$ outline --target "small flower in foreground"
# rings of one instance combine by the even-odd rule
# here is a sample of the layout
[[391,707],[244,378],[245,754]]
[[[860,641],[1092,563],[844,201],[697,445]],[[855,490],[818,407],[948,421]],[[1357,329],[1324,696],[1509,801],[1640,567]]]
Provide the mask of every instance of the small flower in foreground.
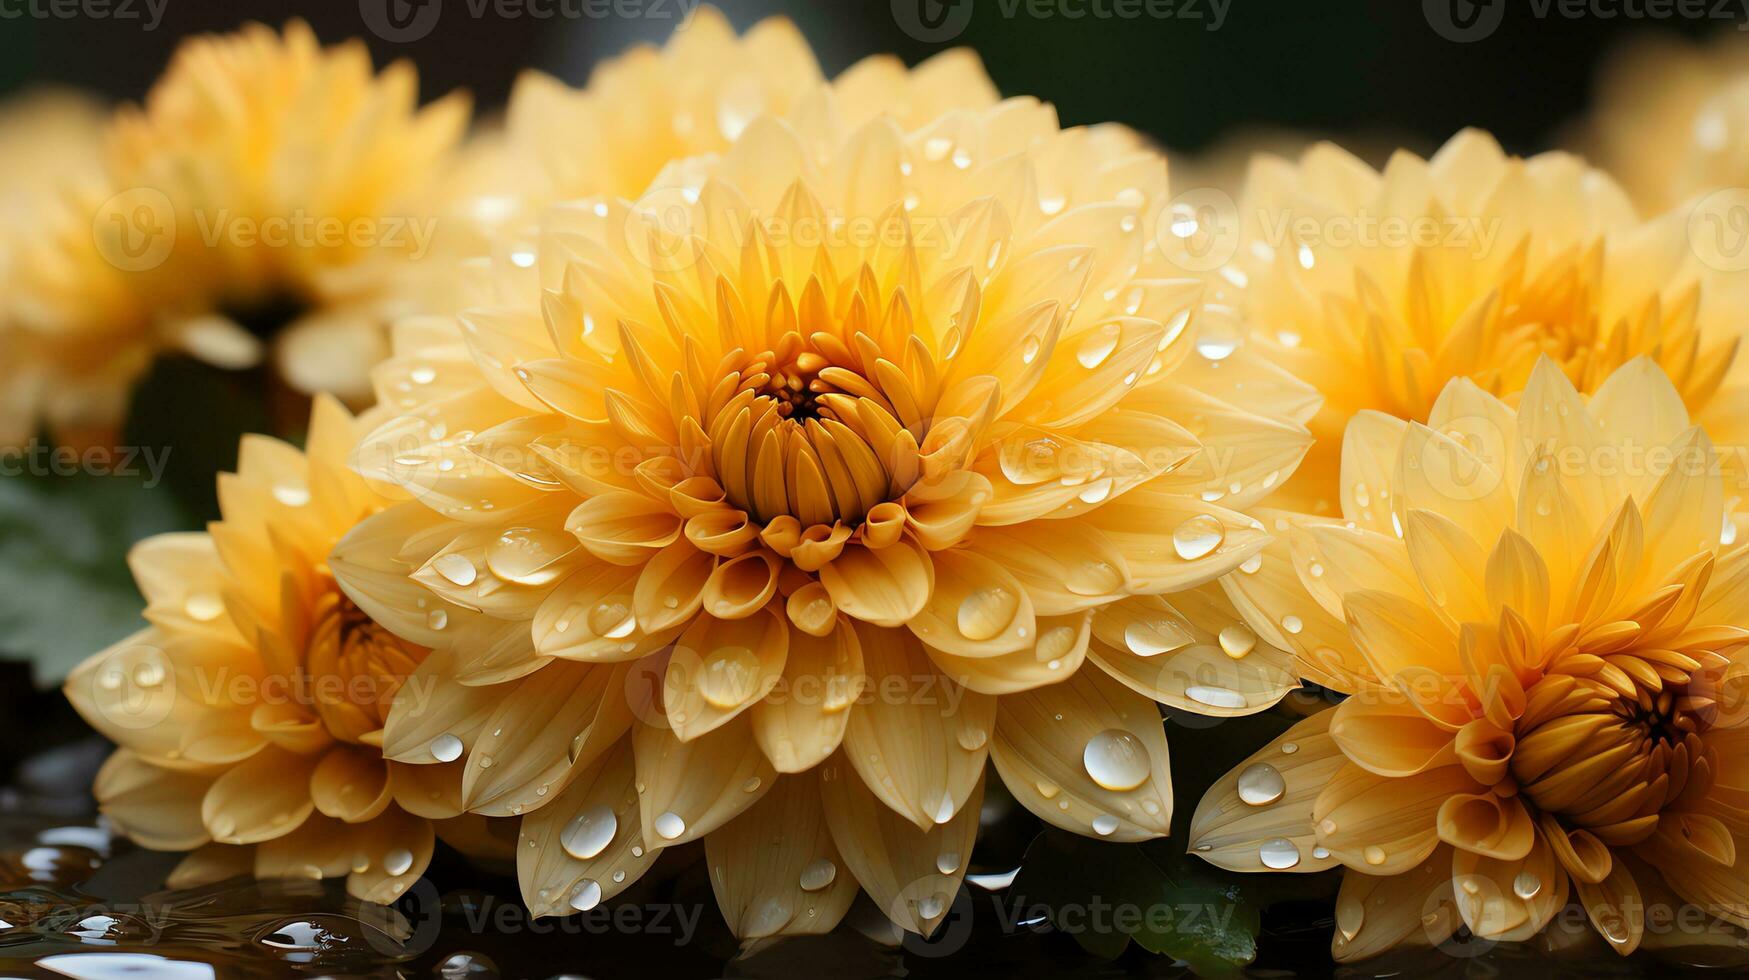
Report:
[[1635,359],[1607,378],[1587,403],[1553,360],[1537,365],[1516,411],[1462,379],[1446,386],[1425,425],[1364,412],[1350,424],[1344,447],[1344,486],[1366,484],[1369,500],[1345,494],[1343,522],[1302,520],[1289,528],[1298,598],[1283,590],[1271,608],[1293,630],[1317,617],[1335,624],[1320,637],[1326,670],[1349,681],[1350,699],[1303,721],[1213,785],[1199,807],[1191,829],[1191,852],[1233,871],[1315,871],[1345,865],[1333,950],[1339,960],[1360,959],[1404,942],[1443,942],[1460,924],[1486,940],[1521,940],[1537,934],[1572,896],[1615,950],[1626,955],[1642,942],[1651,903],[1669,893],[1733,924],[1749,926],[1749,879],[1740,856],[1749,840],[1744,651],[1749,631],[1749,563],[1708,436],[1690,423],[1680,393],[1650,359]]
[[[830,930],[861,886],[904,928],[929,933],[947,912],[975,835],[986,758],[1025,807],[1059,827],[1121,841],[1164,835],[1171,807],[1165,740],[1155,700],[1214,715],[1266,708],[1294,685],[1282,652],[1255,641],[1211,582],[1256,554],[1267,536],[1241,512],[1293,470],[1317,396],[1255,356],[1231,311],[1202,307],[1198,281],[1175,278],[1149,232],[1167,194],[1164,162],[1120,127],[1060,130],[1053,109],[1028,98],[948,113],[913,131],[889,116],[845,121],[827,92],[814,112],[752,118],[721,155],[672,161],[637,204],[605,195],[547,209],[539,240],[503,256],[498,307],[400,327],[396,355],[377,371],[379,425],[354,455],[361,472],[398,483],[416,498],[362,524],[335,549],[335,573],[360,606],[402,635],[445,652],[420,671],[439,679],[427,703],[397,702],[386,727],[385,754],[402,763],[433,763],[437,745],[466,745],[465,805],[479,814],[522,815],[521,885],[537,913],[589,908],[635,882],[665,847],[704,838],[720,905],[742,937]],[[466,645],[427,621],[414,596],[476,608],[509,628],[503,643]]]
[[1276,504],[1309,513],[1333,514],[1341,501],[1338,477],[1344,428],[1357,412],[1370,409],[1421,422],[1449,380],[1462,377],[1509,401],[1518,395],[1538,358],[1552,358],[1581,391],[1592,392],[1617,368],[1636,356],[1651,356],[1667,372],[1693,415],[1720,440],[1749,443],[1749,387],[1733,369],[1747,294],[1744,277],[1708,264],[1691,236],[1691,214],[1681,210],[1643,223],[1614,182],[1569,154],[1549,153],[1526,160],[1508,157],[1486,133],[1460,132],[1428,161],[1399,151],[1379,173],[1332,144],[1316,145],[1294,162],[1263,155],[1253,163],[1242,208],[1243,234],[1230,274],[1243,283],[1243,306],[1269,356],[1325,394],[1324,408],[1310,425],[1318,441]]
[[[417,699],[404,685],[429,651],[398,639],[366,617],[336,586],[325,561],[334,542],[361,518],[389,503],[344,464],[358,433],[344,409],[325,397],[316,402],[307,455],[265,436],[245,438],[238,472],[219,481],[224,518],[205,533],[168,534],[141,542],[130,558],[151,625],[79,666],[65,683],[66,695],[89,723],[120,746],[98,774],[95,791],[103,813],[126,835],[148,848],[193,851],[171,881],[186,884],[252,870],[258,877],[347,877],[351,895],[386,903],[416,881],[430,859],[435,831],[467,851],[489,846],[494,834],[460,807],[461,765],[407,767],[383,759],[380,727],[396,695]],[[431,597],[429,617],[452,617],[464,632],[475,615]]]

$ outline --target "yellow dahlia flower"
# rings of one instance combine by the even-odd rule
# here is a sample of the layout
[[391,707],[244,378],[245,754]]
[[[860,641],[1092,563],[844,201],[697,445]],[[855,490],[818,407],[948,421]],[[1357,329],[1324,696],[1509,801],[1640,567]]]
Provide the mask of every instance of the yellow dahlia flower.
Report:
[[1509,401],[1522,388],[1538,358],[1551,357],[1580,389],[1591,393],[1617,368],[1636,356],[1652,356],[1669,375],[1689,408],[1717,438],[1737,444],[1748,441],[1749,390],[1735,361],[1745,297],[1745,278],[1707,264],[1691,239],[1692,215],[1680,211],[1642,223],[1617,185],[1573,156],[1553,152],[1525,160],[1506,156],[1489,135],[1466,130],[1427,161],[1401,151],[1379,173],[1330,143],[1315,146],[1294,162],[1265,156],[1254,162],[1245,194],[1237,259],[1222,272],[1243,289],[1243,305],[1270,357],[1326,394],[1324,407],[1310,425],[1318,441],[1278,502],[1309,513],[1335,513],[1344,427],[1363,409],[1421,422],[1449,380],[1462,377]]
[[1591,114],[1573,141],[1612,173],[1646,213],[1658,213],[1718,188],[1742,188],[1749,179],[1749,45],[1734,32],[1727,32],[1702,45],[1668,36],[1644,39],[1617,53],[1603,68]]
[[[1255,356],[1231,310],[1201,305],[1199,281],[1170,278],[1150,228],[1167,195],[1164,162],[1122,128],[1060,129],[1050,106],[1016,98],[985,109],[953,111],[912,132],[884,114],[852,128],[832,112],[754,118],[721,155],[674,161],[637,204],[605,195],[549,208],[537,243],[504,256],[496,306],[398,328],[397,355],[377,369],[378,426],[353,457],[361,473],[398,483],[416,498],[365,522],[338,545],[331,564],[349,596],[397,634],[438,650],[414,676],[435,680],[429,701],[398,700],[385,728],[384,752],[399,763],[432,763],[465,745],[464,805],[479,814],[523,815],[519,868],[526,901],[540,914],[590,907],[637,880],[664,847],[704,838],[720,905],[742,937],[831,929],[861,886],[903,927],[927,934],[947,911],[975,833],[986,758],[1025,806],[1055,826],[1124,841],[1166,834],[1172,801],[1157,701],[1216,715],[1259,710],[1294,686],[1283,653],[1256,642],[1210,582],[1256,555],[1268,536],[1241,512],[1284,478],[1304,451],[1315,394]],[[464,641],[412,599],[408,584],[506,625],[493,642]]]
[[787,18],[768,18],[740,37],[717,8],[703,5],[661,49],[641,46],[597,66],[585,88],[575,89],[541,72],[529,71],[519,78],[509,102],[507,136],[529,171],[516,191],[533,206],[599,194],[636,198],[670,161],[725,150],[757,116],[833,115],[842,126],[854,128],[884,113],[909,130],[950,110],[988,108],[999,96],[971,49],[950,49],[909,70],[895,57],[873,55],[840,74],[829,89],[808,43]]
[[[387,353],[386,322],[392,317],[440,307],[446,284],[436,261],[420,262],[444,248],[433,194],[468,115],[465,101],[456,95],[420,108],[412,64],[399,62],[376,74],[361,41],[323,49],[305,24],[294,20],[281,34],[261,25],[186,42],[140,108],[119,111],[109,128],[102,190],[86,189],[47,231],[35,230],[9,307],[45,344],[92,362],[108,388],[105,403],[92,412],[119,415],[128,384],[158,352],[183,350],[226,368],[253,367],[271,353],[279,375],[299,393],[330,392],[357,404],[369,394],[368,368]],[[54,364],[64,376],[89,380],[92,365]]]
[[[145,847],[194,851],[175,874],[177,884],[253,870],[258,877],[346,876],[351,895],[383,903],[399,896],[427,867],[436,833],[455,834],[472,850],[484,839],[476,818],[460,819],[460,764],[411,767],[383,759],[381,726],[397,693],[414,702],[421,692],[402,687],[429,653],[374,624],[337,587],[326,563],[330,548],[357,521],[390,502],[345,466],[358,432],[339,403],[323,398],[315,404],[307,455],[268,437],[246,437],[238,473],[219,480],[223,518],[206,533],[168,534],[146,540],[130,556],[136,580],[147,599],[147,628],[81,664],[66,681],[65,693],[86,720],[120,747],[98,774],[95,790],[102,811],[122,832]],[[472,614],[432,596],[429,616],[450,616],[464,632]]]
[[1487,940],[1521,940],[1536,934],[1573,896],[1614,949],[1626,955],[1640,944],[1651,898],[1669,891],[1720,919],[1749,926],[1749,824],[1743,652],[1749,639],[1749,550],[1739,543],[1738,487],[1721,480],[1712,442],[1689,419],[1681,393],[1650,359],[1640,358],[1613,372],[1587,401],[1551,358],[1538,362],[1516,411],[1466,379],[1447,384],[1426,425],[1368,412],[1351,422],[1344,447],[1344,486],[1343,521],[1297,521],[1289,527],[1297,589],[1272,596],[1268,607],[1288,632],[1319,632],[1320,654],[1355,694],[1335,709],[1309,717],[1212,786],[1192,821],[1191,851],[1222,867],[1242,871],[1347,869],[1336,907],[1335,957],[1358,960],[1406,941],[1442,943],[1460,923]]

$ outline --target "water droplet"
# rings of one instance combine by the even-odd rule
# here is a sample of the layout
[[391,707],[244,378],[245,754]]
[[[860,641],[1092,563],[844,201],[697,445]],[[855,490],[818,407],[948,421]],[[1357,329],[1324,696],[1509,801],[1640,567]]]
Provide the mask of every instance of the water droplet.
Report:
[[920,916],[926,920],[933,919],[941,915],[945,908],[945,902],[944,897],[938,894],[929,896],[920,901],[917,909]]
[[1367,864],[1376,866],[1384,863],[1387,856],[1383,848],[1376,845],[1372,845],[1365,848],[1363,852],[1363,858]]
[[686,830],[686,824],[682,817],[673,811],[667,811],[657,817],[654,822],[654,828],[658,835],[667,840],[674,840],[682,836]]
[[1237,782],[1237,792],[1242,801],[1251,806],[1263,806],[1271,804],[1280,799],[1285,791],[1285,782],[1278,770],[1267,764],[1257,763],[1249,766],[1241,772]]
[[760,662],[755,652],[746,646],[730,645],[716,648],[707,654],[698,677],[698,689],[705,701],[715,707],[725,709],[738,707],[755,696],[759,685]]
[[1297,634],[1301,632],[1303,628],[1303,621],[1298,617],[1292,614],[1282,617],[1281,624],[1284,630],[1290,634]]
[[1204,308],[1200,316],[1195,345],[1199,354],[1211,361],[1221,361],[1232,355],[1242,343],[1244,331],[1243,325],[1236,312],[1228,307],[1211,305]]
[[1276,837],[1261,843],[1259,850],[1259,859],[1264,866],[1273,870],[1286,870],[1294,867],[1301,861],[1301,854],[1296,844],[1290,839],[1283,837]]
[[1201,514],[1187,519],[1173,533],[1174,549],[1180,558],[1188,561],[1202,558],[1213,552],[1224,540],[1224,527],[1218,519],[1211,515]]
[[1194,642],[1194,636],[1179,624],[1163,617],[1134,620],[1125,627],[1124,640],[1129,650],[1139,656],[1150,657],[1180,649]]
[[999,636],[1014,619],[1020,608],[1020,597],[1015,591],[1001,586],[991,586],[974,590],[961,601],[957,614],[957,626],[961,634],[971,641],[986,641]]
[[439,762],[447,763],[452,762],[459,758],[463,752],[464,746],[459,737],[449,733],[444,733],[432,740],[429,747],[431,755]]
[[382,867],[384,871],[393,877],[398,877],[407,873],[412,868],[414,861],[413,855],[409,850],[402,848],[390,851],[384,858]]
[[225,608],[223,601],[219,596],[209,593],[195,593],[188,596],[184,604],[187,615],[194,620],[201,622],[209,622],[224,614]]
[[1094,369],[1104,362],[1115,350],[1121,336],[1121,327],[1116,323],[1106,323],[1092,329],[1082,340],[1076,352],[1077,361],[1086,369]]
[[1539,876],[1532,872],[1526,871],[1516,875],[1512,885],[1513,892],[1521,899],[1528,900],[1533,898],[1541,891],[1543,884]]
[[598,883],[591,879],[585,879],[579,883],[570,900],[571,907],[578,911],[589,911],[600,903],[602,896],[602,890]]
[[561,844],[567,853],[580,860],[592,859],[601,853],[612,841],[617,831],[617,819],[612,809],[605,805],[596,805],[584,811],[567,824],[561,833]]
[[1186,698],[1211,707],[1237,709],[1246,708],[1248,703],[1243,694],[1227,688],[1209,685],[1193,685],[1185,689]]
[[446,610],[439,608],[431,611],[427,616],[427,623],[428,627],[434,630],[442,630],[446,628],[448,623],[448,614]]
[[1151,758],[1146,748],[1133,733],[1119,729],[1107,729],[1093,736],[1084,747],[1083,762],[1086,773],[1100,786],[1111,791],[1127,791],[1135,789],[1147,781],[1151,772]]
[[486,565],[500,579],[528,585],[544,585],[556,579],[563,569],[553,567],[558,560],[577,548],[577,540],[570,532],[527,527],[514,527],[506,530],[496,539],[488,550]]
[[1124,584],[1124,574],[1108,561],[1091,560],[1078,563],[1071,569],[1064,585],[1073,593],[1083,596],[1096,596],[1115,594]]
[[945,824],[952,819],[957,809],[951,794],[944,793],[939,802],[933,818],[936,824]]
[[956,852],[944,851],[938,855],[936,865],[939,872],[944,875],[951,875],[959,869],[961,861],[960,855]]
[[1102,814],[1095,817],[1091,823],[1091,829],[1100,836],[1108,836],[1118,828],[1118,820],[1113,816],[1106,814]]
[[836,864],[831,859],[821,858],[809,863],[800,874],[799,885],[802,890],[808,892],[817,892],[827,887],[835,880],[837,872]]
[[1222,629],[1218,637],[1219,643],[1224,652],[1232,659],[1237,660],[1244,658],[1254,649],[1257,639],[1256,634],[1243,624],[1232,624]]
[[1054,799],[1060,791],[1060,787],[1052,783],[1040,780],[1036,785],[1037,791],[1041,797],[1047,800]]
[[1339,895],[1335,908],[1337,926],[1345,940],[1352,941],[1363,926],[1365,917],[1364,903],[1351,894]]
[[433,569],[448,581],[459,587],[471,586],[477,579],[477,570],[469,559],[458,553],[450,553],[438,557],[433,562]]

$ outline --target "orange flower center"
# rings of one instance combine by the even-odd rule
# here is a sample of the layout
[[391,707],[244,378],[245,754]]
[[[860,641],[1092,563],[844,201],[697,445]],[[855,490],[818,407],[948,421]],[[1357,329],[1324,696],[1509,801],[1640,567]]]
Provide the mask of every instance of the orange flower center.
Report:
[[1718,654],[1704,649],[1671,650],[1636,647],[1600,658],[1576,658],[1578,665],[1556,664],[1556,671],[1596,670],[1587,677],[1557,672],[1529,690],[1527,711],[1518,724],[1510,771],[1528,801],[1543,813],[1554,815],[1569,829],[1585,829],[1609,846],[1640,843],[1657,829],[1661,814],[1682,798],[1703,799],[1719,766],[1703,737],[1713,722],[1715,700],[1699,693],[1711,684],[1712,670],[1724,662]]
[[[789,515],[805,527],[860,524],[875,505],[901,496],[917,478],[917,466],[905,465],[925,431],[907,431],[898,420],[916,414],[908,393],[889,393],[879,379],[879,361],[872,381],[848,351],[833,351],[837,339],[816,335],[814,344],[791,332],[772,350],[751,356],[734,378],[741,392],[710,420],[713,460],[729,502],[764,524]],[[886,438],[904,441],[911,452],[884,453],[876,448],[881,435],[867,431],[870,424],[887,428]]]
[[430,651],[401,640],[365,615],[338,587],[325,592],[315,605],[304,670],[309,697],[329,734],[341,741],[359,743],[382,728],[396,692]]

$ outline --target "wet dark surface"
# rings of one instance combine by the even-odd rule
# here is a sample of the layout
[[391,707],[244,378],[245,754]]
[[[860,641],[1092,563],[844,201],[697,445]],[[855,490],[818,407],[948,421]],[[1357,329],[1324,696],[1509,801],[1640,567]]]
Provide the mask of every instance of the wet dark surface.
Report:
[[[898,936],[864,896],[833,935],[740,947],[720,919],[705,874],[701,846],[681,848],[609,906],[565,919],[529,920],[510,878],[441,850],[428,876],[392,909],[348,899],[342,882],[235,880],[176,892],[162,886],[180,856],[142,850],[112,836],[92,808],[87,787],[108,749],[50,694],[31,695],[15,670],[0,664],[0,698],[9,712],[11,743],[0,745],[8,783],[0,792],[0,977],[71,977],[109,980],[300,976],[486,978],[748,977],[787,980],[821,977],[1175,977],[1192,975],[1188,967],[1132,945],[1114,960],[1097,957],[1035,914],[1004,885],[1039,831],[1038,823],[996,791],[988,805],[971,876],[941,934],[930,942]],[[1515,947],[1455,942],[1440,950],[1411,950],[1337,972],[1328,960],[1333,915],[1328,897],[1276,901],[1263,910],[1257,958],[1245,974],[1258,977],[1366,977],[1667,976],[1703,968],[1720,975],[1749,975],[1749,949],[1732,933],[1714,933],[1694,948],[1619,959],[1583,928]]]

